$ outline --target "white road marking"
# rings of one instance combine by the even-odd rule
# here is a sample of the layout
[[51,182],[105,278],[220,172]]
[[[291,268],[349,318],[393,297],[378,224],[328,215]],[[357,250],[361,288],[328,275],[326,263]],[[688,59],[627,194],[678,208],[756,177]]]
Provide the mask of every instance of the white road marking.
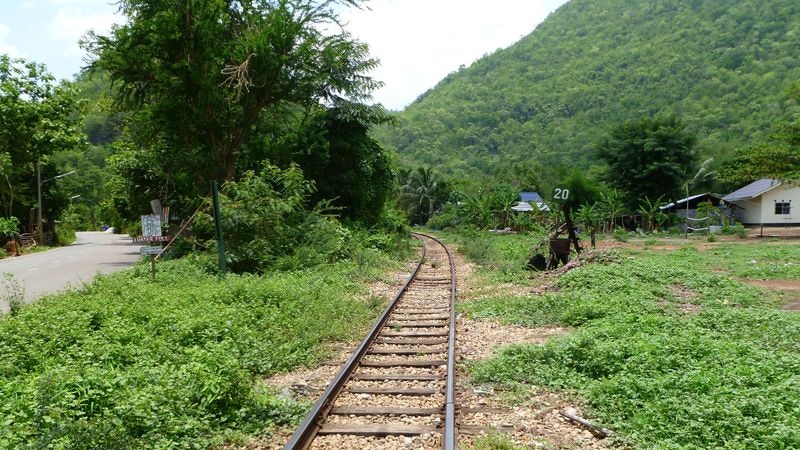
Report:
[[39,268],[32,268],[27,270],[29,271],[30,272],[31,272],[39,270]]

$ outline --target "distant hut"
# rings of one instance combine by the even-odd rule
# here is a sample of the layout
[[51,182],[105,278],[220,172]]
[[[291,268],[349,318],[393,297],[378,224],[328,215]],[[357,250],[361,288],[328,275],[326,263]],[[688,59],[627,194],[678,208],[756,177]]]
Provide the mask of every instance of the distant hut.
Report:
[[510,209],[520,212],[525,212],[540,211],[547,212],[551,210],[545,203],[541,196],[536,192],[520,192],[520,201]]
[[[683,218],[687,217],[687,212],[690,219],[698,219],[697,209],[700,204],[709,202],[714,206],[719,208],[730,217],[730,212],[726,213],[724,210],[728,209],[730,205],[727,205],[720,196],[709,193],[704,193],[695,195],[675,201],[660,207],[661,212],[668,214],[673,214]],[[685,228],[685,225],[680,226]]]

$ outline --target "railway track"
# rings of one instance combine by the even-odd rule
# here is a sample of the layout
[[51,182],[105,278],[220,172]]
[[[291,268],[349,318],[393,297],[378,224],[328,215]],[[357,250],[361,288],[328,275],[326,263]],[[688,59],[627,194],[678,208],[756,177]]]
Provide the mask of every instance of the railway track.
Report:
[[424,252],[417,267],[370,332],[341,369],[286,445],[284,450],[333,449],[440,448],[450,450],[456,449],[455,370],[455,269],[451,253],[439,240],[422,234],[413,234],[424,242]]

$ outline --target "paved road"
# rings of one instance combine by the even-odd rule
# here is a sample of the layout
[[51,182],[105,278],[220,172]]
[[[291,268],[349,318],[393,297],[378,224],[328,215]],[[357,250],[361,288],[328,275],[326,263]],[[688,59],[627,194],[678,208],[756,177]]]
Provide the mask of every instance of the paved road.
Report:
[[[25,299],[29,302],[45,294],[57,292],[71,286],[79,286],[84,282],[88,282],[98,273],[108,273],[120,270],[131,265],[140,259],[139,245],[133,245],[130,238],[126,235],[98,232],[78,232],[76,244],[44,252],[0,260],[0,273],[11,273],[25,290]],[[0,283],[0,311],[7,312],[8,306],[5,300],[8,294],[6,283]]]

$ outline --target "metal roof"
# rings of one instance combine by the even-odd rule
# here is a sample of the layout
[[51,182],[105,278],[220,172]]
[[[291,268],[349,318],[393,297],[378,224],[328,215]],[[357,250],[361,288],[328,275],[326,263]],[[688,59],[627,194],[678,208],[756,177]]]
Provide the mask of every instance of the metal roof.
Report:
[[529,202],[519,202],[510,209],[520,212],[528,212],[533,211],[537,209],[540,211],[548,212],[551,209],[543,202],[535,203],[536,207],[535,209]]
[[543,198],[536,192],[520,192],[520,201],[530,203],[539,203],[543,202]]
[[770,190],[781,185],[780,181],[768,178],[764,178],[747,185],[723,197],[723,200],[728,202],[740,200],[748,200],[757,197]]
[[512,210],[522,212],[529,212],[534,210],[534,209],[529,203],[525,202],[518,202],[516,205],[511,208]]
[[672,208],[682,204],[685,205],[688,200],[690,208],[694,201],[702,198],[707,197],[709,201],[716,204],[721,198],[716,195],[709,193],[701,193],[703,194],[698,194],[672,202],[668,204],[659,207],[659,209],[664,210]]

